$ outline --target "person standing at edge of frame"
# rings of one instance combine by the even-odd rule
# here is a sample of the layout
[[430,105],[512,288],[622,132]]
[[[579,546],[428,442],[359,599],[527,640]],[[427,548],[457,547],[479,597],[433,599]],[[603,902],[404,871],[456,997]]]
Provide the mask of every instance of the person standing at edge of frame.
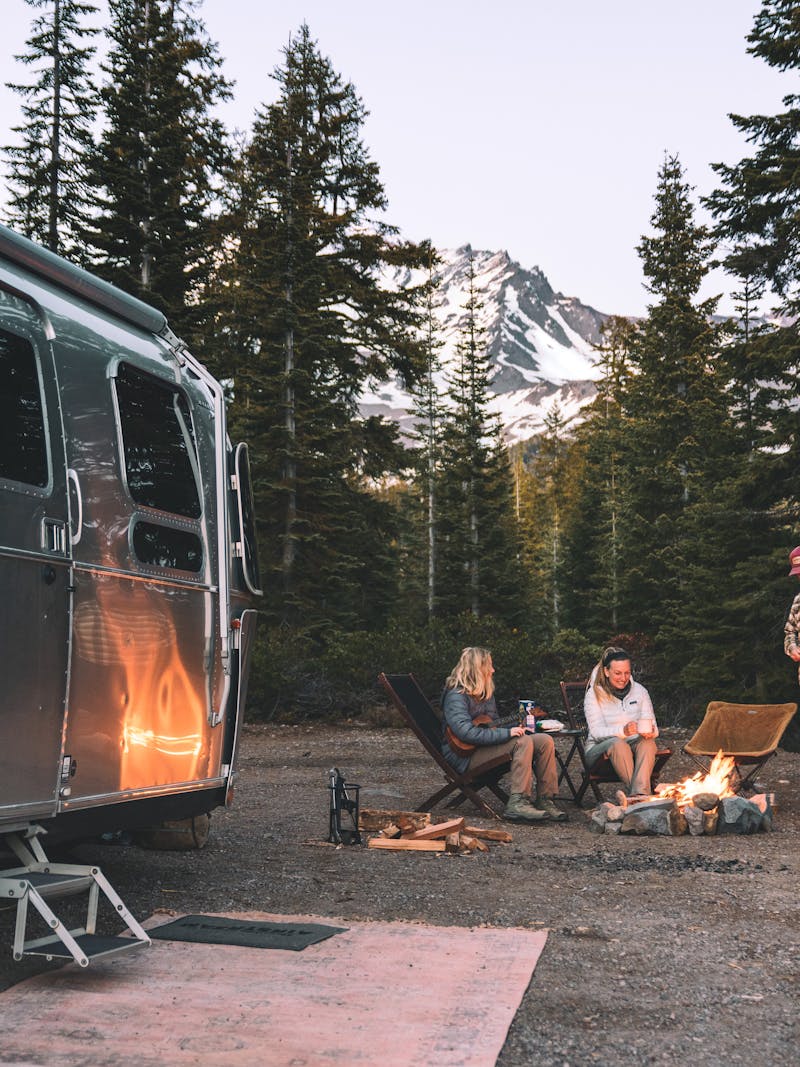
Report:
[[[798,664],[798,678],[800,682],[800,592],[794,598],[790,606],[784,628],[784,650],[787,656]],[[800,546],[792,549],[789,554],[790,568],[789,576],[795,576],[800,577]]]

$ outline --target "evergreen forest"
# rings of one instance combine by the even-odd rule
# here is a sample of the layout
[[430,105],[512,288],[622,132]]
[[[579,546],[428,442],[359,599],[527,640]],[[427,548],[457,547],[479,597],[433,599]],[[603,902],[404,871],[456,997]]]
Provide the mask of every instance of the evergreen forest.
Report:
[[[624,644],[664,723],[696,723],[710,699],[771,702],[797,698],[797,668],[783,653],[783,627],[793,588],[787,553],[800,541],[800,429],[797,382],[800,353],[800,96],[800,6],[793,0],[763,0],[743,49],[787,76],[780,114],[730,116],[743,142],[740,162],[714,165],[718,188],[699,204],[679,156],[665,150],[638,250],[650,302],[642,319],[608,318],[597,351],[598,389],[576,429],[553,413],[540,436],[510,447],[490,403],[492,370],[474,277],[469,277],[456,354],[441,389],[442,328],[435,311],[437,248],[399,232],[363,131],[367,104],[303,23],[280,52],[272,90],[245,133],[225,129],[216,112],[234,90],[194,0],[109,0],[106,26],[92,0],[28,0],[32,30],[12,80],[20,115],[3,151],[4,223],[166,312],[172,328],[226,386],[231,439],[250,444],[263,591],[249,717],[280,721],[369,715],[379,703],[378,671],[413,671],[433,696],[466,644],[485,645],[493,651],[501,705],[529,695],[557,709],[559,678],[585,676],[606,644]],[[382,418],[363,414],[358,401],[369,383],[400,381],[413,397],[413,439]],[[708,271],[725,265],[737,313],[728,319],[698,293]],[[394,271],[413,280],[402,287],[385,284]]]

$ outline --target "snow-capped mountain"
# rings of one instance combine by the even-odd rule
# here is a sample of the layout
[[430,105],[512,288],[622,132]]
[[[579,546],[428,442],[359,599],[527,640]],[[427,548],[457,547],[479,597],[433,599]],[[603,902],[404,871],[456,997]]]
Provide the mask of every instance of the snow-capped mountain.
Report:
[[[480,323],[485,330],[492,366],[491,386],[496,395],[496,404],[509,442],[527,439],[542,431],[545,414],[557,403],[565,419],[571,421],[595,393],[594,347],[600,340],[600,325],[608,317],[576,299],[555,292],[538,266],[527,270],[511,259],[506,252],[474,251],[466,245],[454,251],[440,251],[441,262],[434,308],[444,346],[440,355],[445,370],[455,357],[455,350],[468,296],[468,263],[472,255],[476,294],[481,304]],[[361,407],[365,415],[380,414],[399,423],[404,432],[412,427],[408,395],[399,386],[383,384],[363,397]],[[420,280],[410,275],[392,279],[392,284],[403,286]],[[442,375],[441,391],[446,389]]]

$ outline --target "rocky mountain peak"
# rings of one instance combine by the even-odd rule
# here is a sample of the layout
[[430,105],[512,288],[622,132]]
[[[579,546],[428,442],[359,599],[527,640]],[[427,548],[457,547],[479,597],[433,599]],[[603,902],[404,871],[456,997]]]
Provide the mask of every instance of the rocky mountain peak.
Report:
[[[445,368],[454,358],[459,332],[465,320],[470,256],[474,267],[476,295],[481,305],[479,320],[485,334],[492,367],[491,383],[508,441],[523,440],[541,432],[547,412],[557,405],[566,419],[571,420],[595,393],[594,347],[600,342],[600,326],[608,316],[574,298],[555,292],[540,267],[524,268],[504,251],[474,250],[467,244],[457,249],[442,251],[433,306],[444,344],[441,358]],[[399,422],[403,429],[410,429],[409,399],[398,386],[383,386],[363,398],[362,408],[366,414],[382,414]],[[411,277],[391,279],[393,285],[410,284]],[[440,388],[446,389],[443,375]]]

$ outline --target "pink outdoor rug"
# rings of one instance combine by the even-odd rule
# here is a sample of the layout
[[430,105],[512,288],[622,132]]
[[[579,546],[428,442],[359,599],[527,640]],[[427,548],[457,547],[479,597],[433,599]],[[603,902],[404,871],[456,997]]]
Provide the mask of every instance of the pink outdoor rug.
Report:
[[349,929],[300,952],[157,940],[148,949],[81,969],[74,965],[25,981],[0,994],[0,1066],[58,1065],[62,1067],[179,1067],[197,1065],[236,1067],[313,1067],[336,1064],[352,1067],[492,1067],[547,939],[546,930],[440,927],[406,923],[371,923],[316,917],[250,913],[227,917],[274,922],[310,922],[343,926]]

